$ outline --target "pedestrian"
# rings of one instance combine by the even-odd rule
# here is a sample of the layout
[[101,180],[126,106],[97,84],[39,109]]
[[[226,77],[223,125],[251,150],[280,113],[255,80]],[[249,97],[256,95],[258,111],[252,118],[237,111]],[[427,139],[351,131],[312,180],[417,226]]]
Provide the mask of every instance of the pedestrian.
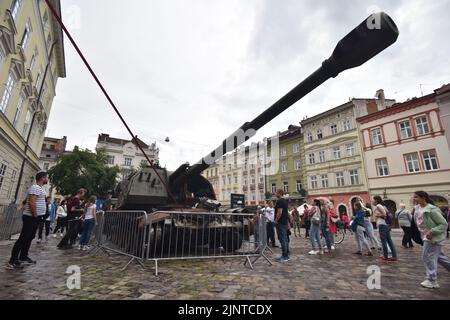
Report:
[[323,201],[325,202],[320,204],[321,225],[320,223],[321,228],[320,229],[325,239],[326,245],[327,248],[324,249],[324,253],[330,253],[332,249],[331,235],[330,228],[330,218],[328,210],[328,202]]
[[450,272],[450,259],[442,252],[442,245],[446,238],[446,231],[448,227],[448,223],[443,217],[440,209],[434,205],[427,193],[423,191],[416,191],[413,196],[414,202],[417,204],[415,208],[415,220],[423,238],[423,252],[422,256],[426,272],[426,280],[421,283],[422,286],[428,288],[438,288],[439,286],[437,280],[437,267],[438,263]]
[[44,216],[46,212],[46,205],[45,201],[46,197],[46,193],[42,186],[48,183],[48,174],[45,172],[38,172],[35,177],[36,183],[32,185],[28,191],[26,206],[22,216],[23,223],[20,235],[14,245],[11,253],[11,257],[7,266],[8,269],[23,269],[24,264],[36,264],[36,262],[29,257],[29,250],[32,240],[34,239],[39,222],[39,217]]
[[289,220],[288,204],[286,199],[283,198],[284,193],[282,189],[278,189],[276,193],[277,201],[275,207],[275,224],[277,232],[278,238],[280,242],[282,253],[280,257],[277,260],[281,262],[286,262],[290,260],[289,253],[289,245],[287,236]]
[[303,216],[304,226],[306,231],[305,238],[309,238],[311,236],[309,235],[310,231],[311,223],[310,216],[309,212],[310,210],[307,204],[305,202],[304,207],[304,212]]
[[330,202],[328,207],[330,222],[330,234],[331,246],[331,250],[335,250],[335,243],[334,241],[335,237],[336,232],[337,234],[338,228],[337,223],[340,221],[339,216],[339,215],[335,209],[334,208],[333,204]]
[[364,235],[364,232],[368,232],[365,228],[365,217],[366,213],[363,209],[361,202],[357,201],[354,205],[355,213],[354,219],[352,225],[352,231],[354,232],[358,250],[355,254],[362,255],[363,245],[367,250],[364,256],[373,256],[370,245]]
[[[311,246],[312,244],[312,250],[308,253],[311,255],[323,254],[322,244],[320,239],[321,221],[321,204],[319,199],[314,199],[312,206],[309,210],[310,222],[311,220],[310,227],[310,233],[309,231]],[[316,250],[316,242],[317,246],[318,250]]]
[[399,208],[396,212],[396,217],[398,220],[399,225],[403,231],[404,233],[402,240],[402,247],[405,248],[413,248],[412,235],[412,231],[411,227],[412,217],[411,213],[406,209],[406,205],[404,203],[400,203],[402,204],[399,204]]
[[267,231],[267,241],[268,245],[270,241],[272,247],[277,247],[275,240],[275,210],[273,206],[273,202],[271,201],[267,201],[267,206],[264,211],[267,219],[267,227],[266,225]]
[[60,231],[60,235],[62,238],[65,229],[67,229],[67,213],[66,200],[62,200],[60,204],[58,205],[57,209],[56,220],[57,224],[54,231],[54,238],[58,237],[57,236],[56,234],[59,230]]
[[298,232],[298,237],[301,237],[301,231],[300,233],[301,227],[301,218],[299,212],[296,208],[292,208],[294,209],[291,211],[292,219],[293,217],[293,222],[294,236],[297,237],[297,230]]
[[346,212],[343,212],[340,217],[342,222],[344,225],[344,231],[345,233],[348,228],[349,230],[350,220]]
[[83,250],[83,251],[88,249],[88,244],[90,240],[91,234],[94,227],[97,226],[96,205],[97,200],[96,196],[91,196],[87,202],[85,206],[84,212],[81,217],[84,221],[83,229],[78,249]]
[[[396,248],[391,237],[391,226],[387,223],[388,217],[388,209],[384,205],[382,200],[380,196],[375,196],[373,199],[374,215],[377,219],[377,225],[382,245],[383,255],[380,259],[384,262],[396,262],[398,261]],[[391,259],[388,256],[389,252],[388,251],[388,245],[391,251],[392,255]]]
[[38,237],[37,244],[41,243],[44,228],[45,226],[45,242],[47,242],[50,231],[50,227],[55,215],[55,211],[53,209],[52,198],[50,197],[46,197],[46,212],[44,216],[42,216],[39,222],[38,233]]
[[362,199],[360,199],[360,203],[363,210],[365,214],[364,219],[364,227],[368,237],[371,244],[371,249],[373,250],[377,249],[377,250],[381,251],[381,244],[377,237],[376,237],[372,222],[373,210],[372,212],[371,205],[367,202],[364,206]]
[[86,189],[81,188],[74,197],[69,200],[71,200],[68,206],[67,218],[68,224],[68,230],[67,234],[69,235],[68,241],[69,245],[75,244],[76,240],[81,229],[81,225],[79,219],[83,213],[82,201],[86,194]]

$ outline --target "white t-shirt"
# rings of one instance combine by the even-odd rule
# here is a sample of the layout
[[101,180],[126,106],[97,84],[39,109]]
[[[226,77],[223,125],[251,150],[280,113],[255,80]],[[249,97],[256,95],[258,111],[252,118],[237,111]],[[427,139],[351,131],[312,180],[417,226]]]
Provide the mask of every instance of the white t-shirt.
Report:
[[93,204],[86,209],[85,220],[89,220],[94,218],[93,213],[94,209],[95,211],[96,206],[97,205]]
[[376,222],[377,226],[383,225],[387,225],[387,224],[384,218],[381,218],[382,215],[383,217],[383,212],[386,214],[384,207],[380,204],[378,204],[374,209],[374,213],[377,219],[376,218]]
[[[36,210],[37,216],[44,216],[46,212],[46,195],[47,197],[45,190],[40,186],[36,184],[35,184],[30,187],[30,188],[28,192],[28,196],[33,195],[37,196],[36,203]],[[23,215],[29,216],[33,216],[32,215],[29,204],[29,199],[27,199],[27,202]]]
[[425,236],[428,231],[427,227],[425,223],[424,214],[424,207],[423,209],[420,205],[416,205],[418,206],[415,206],[415,210],[414,215],[417,227],[421,233],[423,240],[427,240]]
[[58,207],[57,211],[57,215],[58,217],[62,217],[63,218],[67,216],[66,209],[66,205],[62,205]]
[[265,211],[266,216],[268,220],[268,221],[273,222],[274,222],[275,216],[275,209],[273,208],[267,207]]

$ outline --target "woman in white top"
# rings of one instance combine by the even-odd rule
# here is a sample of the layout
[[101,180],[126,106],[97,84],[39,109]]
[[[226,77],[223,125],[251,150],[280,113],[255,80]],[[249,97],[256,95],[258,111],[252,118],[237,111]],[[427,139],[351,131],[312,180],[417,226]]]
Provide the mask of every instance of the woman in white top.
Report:
[[80,239],[79,250],[87,250],[87,245],[89,242],[93,228],[97,225],[96,210],[96,203],[97,199],[95,196],[91,196],[86,204],[84,212],[81,217],[84,221],[83,230],[82,235]]
[[66,200],[62,200],[60,204],[57,209],[56,216],[56,220],[57,224],[54,231],[54,235],[53,235],[56,239],[56,234],[59,230],[60,231],[60,235],[62,238],[65,229],[67,228],[67,215]]
[[[379,258],[384,262],[398,262],[396,248],[391,237],[391,229],[390,225],[386,223],[387,214],[386,209],[383,205],[383,202],[380,196],[376,196],[373,198],[374,214],[377,219],[377,226],[379,230],[379,233],[382,244],[383,252],[383,256]],[[388,244],[393,256],[390,259],[388,256]]]

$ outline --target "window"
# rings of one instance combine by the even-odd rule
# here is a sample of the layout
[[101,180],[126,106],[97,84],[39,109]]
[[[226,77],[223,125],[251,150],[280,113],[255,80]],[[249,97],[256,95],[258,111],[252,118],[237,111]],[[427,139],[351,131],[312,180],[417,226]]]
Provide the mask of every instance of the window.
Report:
[[[236,175],[234,175],[234,183],[237,184],[238,182],[238,176]],[[252,178],[252,182],[254,180],[253,176]]]
[[294,144],[293,147],[293,151],[294,155],[295,153],[299,153],[300,151],[300,145],[298,144]]
[[48,18],[48,13],[46,10],[43,16],[43,20],[42,18],[43,22],[44,28],[47,28],[48,27],[47,23],[48,25],[49,16]]
[[350,178],[351,185],[358,185],[359,183],[359,174],[357,169],[353,170],[349,170]]
[[352,128],[351,120],[349,119],[348,119],[344,121],[343,124],[343,130],[346,131],[351,130]]
[[313,137],[311,133],[309,131],[307,134],[307,142],[312,142],[313,141]]
[[22,4],[22,0],[14,0],[11,7],[11,14],[14,21],[16,22],[16,20]]
[[315,154],[313,153],[311,154],[309,154],[309,163],[311,164],[315,164]]
[[318,187],[317,182],[317,178],[316,176],[312,176],[311,178],[310,176],[311,188],[312,189],[317,189]]
[[6,114],[6,113],[10,99],[12,95],[16,82],[17,81],[14,75],[10,72],[5,88],[0,104],[0,111]]
[[289,191],[289,183],[287,182],[283,182],[283,189],[284,193],[288,193]]
[[26,114],[24,126],[22,132],[22,137],[26,138],[26,137],[28,133],[29,128],[31,120],[31,113],[30,109],[28,109]]
[[320,179],[321,181],[321,187],[324,188],[328,188],[329,184],[328,183],[328,175],[324,174],[326,175],[321,175]]
[[115,157],[113,156],[109,156],[108,154],[107,159],[107,164],[111,165],[115,165],[114,164]]
[[38,92],[39,88],[39,84],[41,79],[42,74],[42,70],[40,69],[37,76],[35,86],[35,88]]
[[326,161],[325,155],[325,151],[319,151],[319,162],[322,163]]
[[331,124],[330,130],[331,128],[331,133],[332,135],[336,135],[337,133],[337,125],[333,124],[332,126]]
[[282,156],[286,156],[287,155],[287,151],[286,147],[282,147],[280,150],[280,155]]
[[288,171],[288,164],[287,162],[283,162],[281,165],[281,171],[284,173]]
[[337,160],[341,158],[341,151],[339,146],[337,147],[333,147],[333,151],[334,159]]
[[303,188],[301,180],[297,180],[296,183],[296,191],[299,192],[300,192]]
[[417,130],[418,135],[424,135],[429,133],[429,126],[427,120],[428,119],[424,116],[420,117],[415,119],[416,122]]
[[388,176],[389,174],[389,172],[387,160],[388,159],[385,158],[381,159],[377,159],[376,161],[376,165],[378,176]]
[[25,27],[24,33],[22,37],[21,43],[20,45],[23,51],[25,52],[26,49],[30,39],[32,31],[31,21],[29,20],[28,20]]
[[245,177],[244,179],[244,183],[242,184],[247,185],[248,183],[248,181]]
[[294,170],[298,171],[299,170],[301,169],[301,161],[299,160],[294,160]]
[[322,129],[317,129],[317,139],[319,140],[323,138],[323,136]]
[[232,184],[232,180],[231,176],[228,176],[228,184]]
[[13,194],[13,188],[16,182],[16,179],[17,171],[13,169],[12,172],[11,178],[11,182],[8,189],[7,195],[7,199],[11,199],[11,198]]
[[[148,164],[147,160],[141,160],[140,165],[143,167],[147,166]],[[209,171],[208,172],[209,174]]]
[[2,186],[6,175],[7,165],[4,163],[0,163],[0,191],[1,191]]
[[44,171],[48,171],[49,167],[49,163],[44,163],[43,169]]
[[355,147],[353,143],[349,144],[347,144],[346,147],[347,152],[347,156],[350,157],[355,155]]
[[373,145],[378,145],[383,143],[383,139],[382,136],[381,128],[376,128],[372,130],[372,139]]
[[419,162],[418,155],[417,153],[410,153],[412,154],[408,154],[404,155],[405,160],[407,168],[407,172],[412,173],[421,171],[420,170],[420,166]]
[[132,164],[132,158],[126,157],[124,159],[124,165],[127,166],[131,166]]
[[436,152],[433,150],[430,150],[422,152],[422,157],[424,162],[425,170],[430,171],[439,169],[439,167]]
[[342,172],[337,172],[336,175],[336,185],[339,187],[341,187],[345,185],[344,177],[344,173]]
[[407,119],[406,121],[404,121],[399,124],[400,128],[400,131],[401,139],[406,139],[412,137],[412,132],[409,119],[408,121]]
[[264,177],[263,176],[259,176],[259,183],[263,183],[264,181]]
[[272,183],[271,187],[272,193],[276,193],[277,189],[276,191],[277,187],[276,189],[276,184],[274,183]]
[[24,103],[26,100],[27,99],[25,94],[23,93],[22,93],[19,98],[19,99],[14,117],[13,122],[13,126],[16,127],[17,127],[18,121],[20,117],[22,108]]
[[224,176],[222,176],[222,179],[223,185],[226,185],[226,177]]

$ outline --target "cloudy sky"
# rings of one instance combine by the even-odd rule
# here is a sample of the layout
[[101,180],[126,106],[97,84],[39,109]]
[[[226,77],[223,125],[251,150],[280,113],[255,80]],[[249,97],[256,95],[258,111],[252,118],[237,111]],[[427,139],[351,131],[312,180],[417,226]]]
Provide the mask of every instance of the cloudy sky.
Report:
[[[149,143],[155,140],[160,148],[161,164],[173,169],[183,162],[195,162],[218,145],[221,141],[245,122],[254,118],[320,66],[321,62],[330,55],[338,41],[375,10],[383,10],[391,16],[400,30],[400,36],[395,44],[361,67],[344,72],[335,79],[331,79],[264,127],[252,140],[256,141],[286,129],[289,124],[297,124],[305,116],[311,116],[341,104],[352,98],[372,98],[377,89],[384,88],[386,97],[402,101],[408,98],[428,93],[450,81],[449,41],[445,40],[450,30],[450,0],[427,1],[423,0],[379,1],[253,0],[62,0],[63,16],[72,34],[132,129],[143,140]],[[128,134],[87,71],[66,37],[65,41],[67,78],[59,81],[46,135],[57,137],[68,136],[69,149],[76,145],[94,150],[99,133],[108,133],[113,137],[129,138]],[[166,136],[170,137],[170,143],[163,142]]]

